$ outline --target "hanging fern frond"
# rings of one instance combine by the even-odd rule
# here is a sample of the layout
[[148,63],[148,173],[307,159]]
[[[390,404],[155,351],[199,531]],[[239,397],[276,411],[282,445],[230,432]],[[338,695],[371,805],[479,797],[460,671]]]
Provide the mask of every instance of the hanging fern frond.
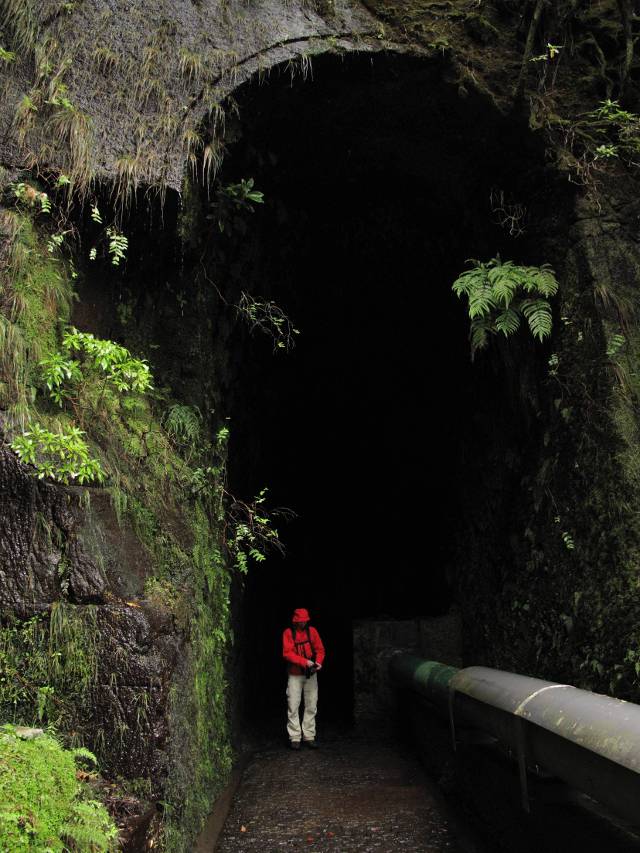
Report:
[[527,321],[532,334],[541,341],[550,335],[552,326],[552,317],[550,305],[545,299],[527,299],[522,302],[521,309]]
[[504,261],[498,256],[487,262],[471,261],[473,268],[460,274],[451,287],[459,298],[466,297],[468,301],[468,315],[471,321],[470,328],[471,355],[472,359],[477,351],[486,347],[491,334],[501,333],[508,337],[516,333],[522,324],[523,316],[531,332],[537,340],[542,341],[550,335],[552,328],[552,309],[548,300],[557,293],[558,285],[554,270],[547,264],[540,266],[520,266],[511,261]]
[[187,449],[193,449],[200,439],[202,428],[202,416],[198,408],[179,404],[175,404],[169,408],[163,419],[164,426],[167,432],[176,443]]
[[494,267],[489,270],[487,278],[492,287],[493,292],[497,301],[507,308],[515,295],[520,281],[511,262],[507,262],[499,266]]
[[506,310],[497,315],[494,322],[496,330],[503,333],[507,337],[515,333],[520,326],[521,319],[519,312],[512,308],[507,308]]
[[463,294],[467,295],[474,290],[478,283],[482,283],[484,276],[484,265],[480,264],[476,260],[471,263],[479,264],[478,268],[463,272],[454,283],[452,287],[457,296],[461,296]]
[[538,293],[546,297],[554,296],[557,292],[558,288],[558,284],[553,270],[548,264],[544,264],[540,268],[532,267],[527,268],[527,269],[535,283]]
[[492,288],[484,282],[479,287],[475,287],[468,295],[469,303],[469,317],[472,319],[484,316],[489,313],[492,308],[496,307],[496,304]]
[[489,342],[489,334],[493,331],[488,323],[483,319],[475,319],[471,321],[470,332],[470,337],[472,352],[472,360],[476,352],[486,348]]

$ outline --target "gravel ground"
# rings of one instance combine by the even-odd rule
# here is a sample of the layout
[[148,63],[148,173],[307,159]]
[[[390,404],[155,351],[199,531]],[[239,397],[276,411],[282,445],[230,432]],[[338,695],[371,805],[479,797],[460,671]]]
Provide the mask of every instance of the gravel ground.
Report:
[[320,750],[304,749],[298,752],[272,747],[256,754],[246,769],[215,853],[272,853],[295,850],[340,853],[392,853],[399,850],[415,853],[460,853],[450,824],[416,760],[394,743],[343,737],[322,743]]

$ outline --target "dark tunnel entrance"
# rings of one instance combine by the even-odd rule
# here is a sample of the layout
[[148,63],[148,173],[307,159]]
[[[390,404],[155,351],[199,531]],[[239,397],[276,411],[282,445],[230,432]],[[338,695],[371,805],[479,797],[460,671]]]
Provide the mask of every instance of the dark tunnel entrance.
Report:
[[[519,500],[524,481],[536,468],[549,401],[542,381],[549,353],[522,332],[507,344],[497,339],[471,363],[466,308],[450,290],[469,258],[501,257],[525,264],[561,263],[571,202],[570,187],[547,162],[542,140],[514,116],[503,116],[489,98],[446,81],[451,72],[444,60],[384,54],[319,57],[306,78],[283,67],[240,88],[227,117],[224,162],[215,180],[202,181],[202,161],[182,200],[170,193],[162,211],[140,217],[133,210],[126,226],[132,248],[119,291],[98,275],[87,276],[78,324],[92,330],[95,316],[103,318],[100,334],[123,336],[134,352],[141,341],[151,342],[155,375],[180,401],[199,408],[214,428],[229,419],[229,491],[246,500],[267,486],[268,506],[292,508],[297,518],[277,525],[288,552],[253,565],[235,595],[235,652],[230,666],[236,720],[282,725],[285,677],[279,641],[295,607],[307,607],[328,648],[327,664],[322,675],[321,720],[348,723],[353,707],[352,625],[355,619],[416,620],[461,608],[470,663],[480,662],[474,645],[491,613],[474,611],[475,591],[481,583],[485,603],[509,581],[515,540],[526,527]],[[242,321],[237,308],[244,294],[282,307],[300,333],[289,353]],[[265,203],[233,214],[222,233],[218,226],[220,189],[252,178]],[[124,322],[118,303],[136,316],[137,325]],[[517,223],[507,218],[518,203],[526,210]]]
[[[443,63],[382,54],[319,58],[306,79],[277,68],[266,83],[248,83],[238,94],[239,118],[228,127],[228,145],[220,178],[224,184],[252,178],[266,201],[204,261],[226,304],[235,305],[243,292],[280,305],[300,332],[290,353],[273,352],[273,340],[245,329],[234,332],[234,365],[226,403],[231,425],[230,481],[233,492],[250,496],[267,486],[270,505],[293,508],[298,517],[279,529],[288,552],[252,569],[246,581],[239,620],[248,716],[282,712],[284,675],[278,642],[294,607],[307,606],[329,649],[323,680],[322,717],[348,721],[352,706],[351,622],[357,618],[415,619],[445,613],[455,601],[456,578],[465,570],[465,540],[485,504],[502,514],[487,527],[485,544],[497,566],[503,559],[523,459],[535,439],[537,426],[519,391],[523,373],[506,368],[504,358],[491,352],[470,363],[466,312],[450,290],[468,258],[506,257],[540,264],[538,235],[506,228],[494,198],[526,199],[530,217],[547,203],[550,191],[541,143],[514,119],[501,116],[489,100],[443,82]],[[530,349],[526,362],[534,373],[543,355]]]

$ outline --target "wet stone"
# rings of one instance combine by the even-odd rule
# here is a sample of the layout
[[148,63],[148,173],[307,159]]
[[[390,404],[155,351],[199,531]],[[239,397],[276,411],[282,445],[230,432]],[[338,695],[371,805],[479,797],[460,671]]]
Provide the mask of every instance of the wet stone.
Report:
[[258,753],[246,769],[217,848],[218,853],[295,851],[299,850],[341,853],[386,853],[399,850],[414,853],[454,853],[459,849],[449,822],[416,760],[394,744],[350,738],[340,738],[322,744],[322,750],[297,752],[272,748]]

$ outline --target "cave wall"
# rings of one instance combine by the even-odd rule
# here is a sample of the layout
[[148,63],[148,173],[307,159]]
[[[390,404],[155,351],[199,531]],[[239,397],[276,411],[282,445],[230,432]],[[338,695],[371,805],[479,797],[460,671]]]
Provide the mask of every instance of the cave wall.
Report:
[[[61,331],[71,320],[101,338],[114,336],[117,298],[111,293],[112,305],[105,303],[106,280],[117,290],[123,285],[107,260],[88,263],[86,253],[65,254],[50,250],[51,223],[27,203],[10,206],[12,190],[7,188],[0,217],[2,232],[2,346],[0,504],[3,522],[0,535],[0,664],[3,674],[0,690],[0,713],[4,721],[53,725],[70,744],[86,746],[96,753],[102,771],[115,781],[109,797],[127,844],[163,843],[167,849],[186,850],[230,770],[231,752],[224,663],[230,638],[230,572],[223,555],[221,519],[208,497],[193,494],[195,460],[190,468],[182,449],[162,423],[171,401],[159,388],[145,394],[122,395],[92,384],[91,371],[71,405],[52,406],[42,385],[40,361],[60,353]],[[107,473],[106,487],[39,480],[8,446],[34,423],[57,432],[73,425],[82,431]],[[131,334],[119,333],[137,351],[155,351],[142,326]],[[90,228],[90,217],[75,219],[78,229]],[[208,438],[199,439],[213,461]],[[72,313],[73,288],[81,295]],[[154,804],[166,802],[164,819]],[[52,195],[52,210],[59,213],[59,200]],[[170,241],[177,242],[174,217]]]
[[[540,424],[538,448],[526,466],[516,463],[520,497],[508,535],[490,557],[485,546],[493,528],[490,519],[495,512],[503,512],[499,492],[481,513],[468,505],[474,569],[460,579],[465,613],[467,657],[494,666],[566,682],[638,701],[637,653],[639,620],[635,604],[638,579],[637,470],[638,416],[634,366],[637,362],[634,291],[639,259],[633,228],[638,204],[619,177],[604,178],[595,194],[578,195],[572,209],[552,212],[541,250],[560,273],[558,317],[548,352],[549,364],[543,375],[523,384],[530,408]],[[494,468],[511,464],[499,447],[495,449]],[[610,344],[615,334],[625,336],[621,352]]]

